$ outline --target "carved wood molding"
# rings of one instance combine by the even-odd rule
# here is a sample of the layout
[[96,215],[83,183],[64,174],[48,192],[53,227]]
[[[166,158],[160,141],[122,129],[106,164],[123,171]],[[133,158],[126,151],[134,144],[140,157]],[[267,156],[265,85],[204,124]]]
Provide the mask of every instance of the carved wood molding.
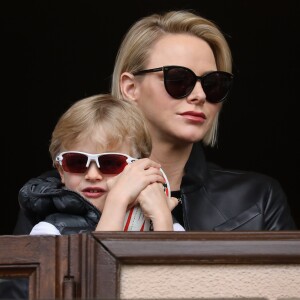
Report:
[[175,232],[99,232],[87,233],[64,236],[0,236],[0,277],[9,278],[28,278],[29,286],[29,299],[118,299],[120,295],[120,277],[122,266],[127,265],[151,265],[218,264],[300,264],[300,231],[279,232]]
[[205,232],[176,232],[172,233],[158,232],[150,232],[146,233],[134,232],[93,232],[88,239],[89,248],[93,247],[90,258],[94,257],[94,263],[90,262],[90,266],[94,268],[94,275],[89,278],[94,287],[94,293],[88,295],[92,298],[103,299],[118,299],[120,290],[120,271],[123,265],[130,264],[142,265],[173,264],[273,264],[300,264],[300,231],[294,231],[292,232],[236,232],[232,233],[226,232],[219,233]]

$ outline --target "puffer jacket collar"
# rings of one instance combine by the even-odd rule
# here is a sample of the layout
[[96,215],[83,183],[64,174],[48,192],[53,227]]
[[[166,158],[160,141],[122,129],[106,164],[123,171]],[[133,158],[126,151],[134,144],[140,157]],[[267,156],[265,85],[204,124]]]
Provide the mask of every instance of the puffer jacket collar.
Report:
[[100,218],[101,213],[96,207],[77,193],[64,188],[59,177],[58,178],[54,172],[49,176],[34,178],[28,181],[22,188],[19,193],[19,203],[21,208],[37,222],[42,221],[47,215],[59,213],[64,213],[76,215],[84,217],[88,222],[96,226]]

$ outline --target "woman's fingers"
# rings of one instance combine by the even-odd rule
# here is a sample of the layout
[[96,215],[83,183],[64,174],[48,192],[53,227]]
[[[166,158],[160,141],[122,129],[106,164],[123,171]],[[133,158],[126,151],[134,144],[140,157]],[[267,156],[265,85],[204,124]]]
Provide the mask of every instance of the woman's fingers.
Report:
[[169,197],[167,201],[168,205],[168,206],[171,211],[179,204],[179,200],[178,199],[174,197],[170,197],[170,199]]
[[160,164],[148,158],[142,158],[144,159],[139,159],[134,161],[126,167],[135,166],[139,166],[145,170],[146,170],[152,167],[155,168],[159,169],[161,166]]

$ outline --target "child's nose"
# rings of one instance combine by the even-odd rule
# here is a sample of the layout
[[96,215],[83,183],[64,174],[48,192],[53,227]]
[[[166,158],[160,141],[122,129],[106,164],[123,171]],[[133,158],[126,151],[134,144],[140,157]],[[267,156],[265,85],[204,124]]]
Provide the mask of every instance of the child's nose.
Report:
[[100,170],[95,162],[91,162],[86,173],[86,179],[93,180],[102,180],[103,178],[103,174],[102,176],[101,170]]

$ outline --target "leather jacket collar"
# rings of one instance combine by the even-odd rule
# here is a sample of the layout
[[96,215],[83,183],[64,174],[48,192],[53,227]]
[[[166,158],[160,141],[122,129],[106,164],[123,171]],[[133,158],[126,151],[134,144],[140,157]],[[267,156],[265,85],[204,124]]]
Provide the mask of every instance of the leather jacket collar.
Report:
[[181,191],[184,193],[192,192],[202,187],[204,184],[208,174],[207,163],[206,163],[204,151],[201,142],[199,142],[194,144],[189,158],[185,166],[185,174],[182,179],[181,187]]

